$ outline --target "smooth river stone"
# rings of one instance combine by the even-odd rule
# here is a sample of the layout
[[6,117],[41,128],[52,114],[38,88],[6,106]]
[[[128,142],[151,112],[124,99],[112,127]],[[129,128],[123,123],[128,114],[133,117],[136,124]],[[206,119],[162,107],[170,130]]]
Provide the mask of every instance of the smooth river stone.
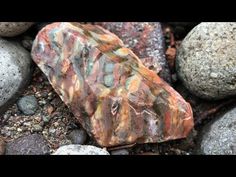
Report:
[[38,34],[33,44],[32,53],[32,57],[35,62],[48,78],[53,87],[60,97],[73,113],[76,118],[82,125],[89,135],[94,138],[99,145],[105,147],[119,146],[124,145],[138,143],[161,142],[186,137],[193,127],[193,121],[192,110],[189,104],[170,86],[152,71],[145,67],[137,56],[129,49],[124,47],[123,42],[115,35],[99,26],[87,24],[71,23],[64,22],[62,23],[53,23],[43,28]]

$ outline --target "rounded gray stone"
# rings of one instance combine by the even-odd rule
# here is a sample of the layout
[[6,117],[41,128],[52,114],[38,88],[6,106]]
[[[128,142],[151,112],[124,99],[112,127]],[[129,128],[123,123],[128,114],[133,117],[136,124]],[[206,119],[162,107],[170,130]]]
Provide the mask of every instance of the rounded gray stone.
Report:
[[41,125],[37,124],[35,125],[33,125],[33,131],[36,132],[40,132],[44,129],[43,128]]
[[88,145],[67,145],[63,146],[56,150],[56,152],[52,155],[109,155],[109,153],[105,150],[94,146]]
[[225,98],[236,94],[236,23],[222,22],[215,22],[207,23],[205,22],[198,25],[186,36],[181,45],[177,53],[176,64],[176,68],[178,76],[185,86],[195,95],[205,99],[215,100]]
[[8,143],[7,142],[6,151],[6,155],[45,155],[50,154],[50,150],[47,142],[44,137],[40,134],[30,134],[32,135],[27,135],[14,140]]
[[234,108],[222,116],[220,117],[212,123],[212,122],[204,127],[201,133],[201,137],[199,139],[200,143],[199,143],[197,152],[201,154],[210,155],[236,155],[236,108]]
[[18,100],[17,105],[20,111],[24,113],[23,114],[27,115],[31,115],[35,114],[36,110],[38,109],[38,105],[37,100],[33,95],[27,95],[29,96],[25,96],[19,99],[19,102]]
[[17,97],[23,90],[26,87],[30,80],[31,76],[31,60],[30,53],[27,51],[17,43],[8,41],[1,38],[0,39],[0,113],[6,110],[8,107],[10,103],[14,102]]
[[31,27],[34,23],[32,22],[0,22],[0,36],[3,37],[11,37],[16,36],[23,33]]
[[87,138],[87,134],[85,130],[81,129],[77,129],[75,130],[74,130],[71,132],[70,133],[68,136],[68,137],[71,141],[73,144],[84,144]]

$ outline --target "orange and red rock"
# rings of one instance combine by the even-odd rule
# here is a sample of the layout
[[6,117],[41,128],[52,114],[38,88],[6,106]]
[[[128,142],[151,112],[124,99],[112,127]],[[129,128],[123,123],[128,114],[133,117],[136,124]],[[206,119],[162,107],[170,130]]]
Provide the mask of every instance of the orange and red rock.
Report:
[[54,23],[47,26],[40,31],[34,42],[32,50],[32,58],[47,77],[55,90],[64,102],[71,110],[76,118],[86,130],[91,137],[93,137],[100,146],[108,147],[125,145],[135,143],[148,143],[161,142],[186,137],[193,127],[193,121],[192,110],[189,104],[171,87],[154,72],[145,67],[139,58],[129,49],[124,47],[123,42],[115,35],[99,26],[89,24],[85,25],[77,23],[65,23]]

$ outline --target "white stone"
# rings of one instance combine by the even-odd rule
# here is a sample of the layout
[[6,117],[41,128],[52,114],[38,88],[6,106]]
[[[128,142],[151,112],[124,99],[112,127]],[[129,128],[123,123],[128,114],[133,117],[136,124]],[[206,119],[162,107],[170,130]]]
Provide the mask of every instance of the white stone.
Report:
[[94,146],[88,145],[67,145],[63,146],[56,150],[56,152],[52,155],[109,155],[109,153],[105,150]]

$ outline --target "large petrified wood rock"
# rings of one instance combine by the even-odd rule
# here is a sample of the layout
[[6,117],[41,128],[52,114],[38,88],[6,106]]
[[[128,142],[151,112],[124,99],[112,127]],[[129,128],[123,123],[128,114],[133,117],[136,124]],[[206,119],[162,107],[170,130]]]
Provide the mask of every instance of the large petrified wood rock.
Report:
[[193,126],[193,120],[191,107],[182,97],[153,71],[146,68],[135,54],[127,48],[125,48],[123,43],[118,37],[101,27],[92,25],[84,25],[77,23],[53,23],[42,29],[37,36],[34,42],[32,50],[32,55],[33,59],[45,74],[56,91],[64,102],[71,110],[77,119],[87,131],[90,136],[94,137],[99,145],[108,147],[136,143],[161,142],[174,139],[186,137]]

